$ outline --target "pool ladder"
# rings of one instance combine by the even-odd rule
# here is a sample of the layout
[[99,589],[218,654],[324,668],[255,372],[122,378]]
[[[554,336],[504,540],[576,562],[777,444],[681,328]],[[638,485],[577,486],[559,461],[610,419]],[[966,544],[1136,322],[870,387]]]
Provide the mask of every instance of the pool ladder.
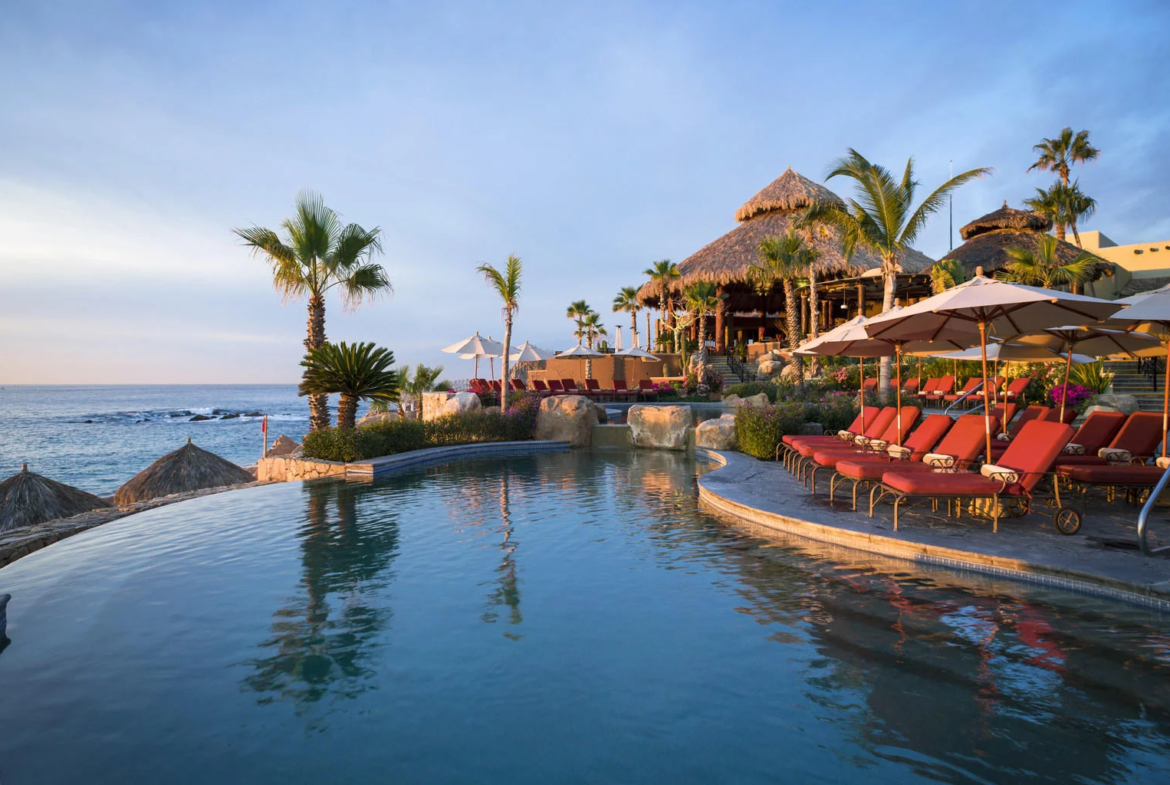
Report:
[[1170,481],[1170,469],[1167,469],[1155,487],[1151,492],[1139,516],[1137,530],[1138,544],[1142,553],[1147,556],[1153,556],[1170,551],[1170,545],[1154,548],[1149,545],[1148,538],[1150,517],[1158,500]]

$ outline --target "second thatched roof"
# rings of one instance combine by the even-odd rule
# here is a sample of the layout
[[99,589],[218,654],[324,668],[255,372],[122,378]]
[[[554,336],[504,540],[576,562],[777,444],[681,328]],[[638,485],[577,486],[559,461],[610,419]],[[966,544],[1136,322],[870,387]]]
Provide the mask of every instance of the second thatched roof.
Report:
[[188,439],[187,445],[160,458],[121,487],[115,494],[115,500],[119,505],[123,505],[179,493],[253,482],[252,475],[240,467],[212,453],[197,447]]
[[29,471],[26,464],[20,472],[0,483],[0,532],[76,515],[96,509],[111,507],[109,503],[101,498],[78,489],[55,481]]
[[[751,268],[757,262],[760,243],[766,237],[783,235],[796,223],[806,208],[817,203],[843,204],[842,199],[828,189],[789,169],[740,207],[736,214],[738,226],[679,263],[680,277],[676,285],[681,288],[702,280],[722,285],[748,283]],[[856,275],[881,266],[880,257],[860,247],[848,261],[843,253],[840,232],[835,227],[819,225],[810,230],[810,243],[819,253],[816,269],[817,275],[828,276],[842,273]],[[919,273],[929,269],[934,261],[910,248],[898,262],[904,272]],[[644,305],[657,305],[658,291],[649,281],[640,288],[637,299]]]

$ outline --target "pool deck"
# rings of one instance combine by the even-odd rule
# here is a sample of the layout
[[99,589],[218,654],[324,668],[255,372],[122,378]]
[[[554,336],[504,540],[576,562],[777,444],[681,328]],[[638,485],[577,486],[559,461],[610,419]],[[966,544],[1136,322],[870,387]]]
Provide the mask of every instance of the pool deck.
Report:
[[1076,504],[1084,513],[1084,523],[1078,535],[1067,536],[1057,533],[1050,518],[1040,514],[1000,519],[1000,531],[993,534],[990,520],[963,513],[961,519],[947,518],[945,504],[937,514],[926,504],[903,508],[899,531],[893,531],[892,505],[879,503],[872,520],[859,497],[859,512],[852,511],[848,495],[830,505],[826,488],[813,496],[781,464],[765,462],[737,453],[718,452],[699,448],[695,453],[722,465],[699,479],[700,497],[709,507],[760,526],[824,542],[918,562],[973,571],[1107,597],[1170,611],[1170,559],[1143,556],[1136,549],[1136,521],[1141,507],[1099,500],[1086,505]]

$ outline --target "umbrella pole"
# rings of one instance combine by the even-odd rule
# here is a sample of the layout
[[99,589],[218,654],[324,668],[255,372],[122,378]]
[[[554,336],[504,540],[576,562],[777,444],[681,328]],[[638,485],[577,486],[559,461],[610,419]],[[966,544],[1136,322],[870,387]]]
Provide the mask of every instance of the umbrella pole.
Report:
[[864,434],[866,427],[864,389],[864,359],[859,357],[859,390],[860,412],[862,419],[862,431]]
[[1167,457],[1167,447],[1166,442],[1170,413],[1170,340],[1167,341],[1166,377],[1164,387],[1163,426],[1163,441],[1162,458]]
[[990,416],[989,393],[986,382],[987,372],[987,356],[986,343],[987,325],[986,321],[979,321],[979,328],[981,343],[981,349],[982,369],[985,382],[982,389],[984,404],[985,438],[986,462],[991,464],[991,439]]
[[902,431],[903,426],[902,417],[901,396],[902,392],[901,377],[901,344],[895,344],[896,390],[896,413],[895,417],[897,423],[895,444],[900,447],[903,436]]
[[1071,367],[1072,347],[1070,343],[1066,363],[1066,370],[1064,378],[1064,383],[1063,387],[1060,414],[1060,420],[1062,423],[1065,411],[1065,404],[1067,397],[1070,372]]

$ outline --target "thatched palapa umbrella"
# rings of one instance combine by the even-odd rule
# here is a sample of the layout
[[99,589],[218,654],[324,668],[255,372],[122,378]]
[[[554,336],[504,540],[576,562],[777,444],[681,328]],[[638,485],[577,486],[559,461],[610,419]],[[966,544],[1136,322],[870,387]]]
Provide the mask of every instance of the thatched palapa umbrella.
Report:
[[0,483],[0,532],[76,515],[96,509],[111,507],[108,502],[96,496],[29,471],[25,464],[20,472]]
[[173,494],[251,482],[255,479],[242,468],[194,445],[188,439],[187,444],[178,450],[163,456],[118,489],[115,495],[115,501],[122,505]]

